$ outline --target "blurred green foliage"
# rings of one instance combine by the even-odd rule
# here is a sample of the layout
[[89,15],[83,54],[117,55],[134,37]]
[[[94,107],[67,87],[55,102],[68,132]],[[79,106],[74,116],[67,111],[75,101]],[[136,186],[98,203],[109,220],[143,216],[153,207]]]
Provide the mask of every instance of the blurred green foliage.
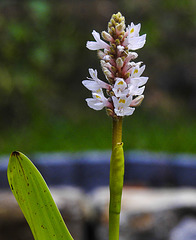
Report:
[[104,79],[100,69],[96,53],[85,48],[86,40],[92,40],[91,31],[95,29],[100,32],[107,29],[107,23],[113,13],[120,11],[126,18],[126,24],[142,22],[142,33],[147,33],[147,42],[145,47],[138,51],[139,55],[138,61],[143,61],[147,66],[144,75],[150,77],[145,92],[145,99],[141,108],[136,110],[133,116],[125,119],[124,128],[125,149],[147,149],[157,151],[183,151],[196,152],[194,143],[196,99],[196,70],[195,66],[196,58],[196,0],[148,0],[131,0],[114,1],[110,0],[58,1],[31,0],[27,1],[9,1],[1,0],[0,5],[0,131],[0,152],[5,153],[15,150],[26,152],[39,151],[71,151],[91,149],[108,149],[111,145],[111,120],[105,116],[105,112],[95,112],[87,107],[84,99],[91,95],[80,82],[88,76],[88,67],[97,68],[101,79]]

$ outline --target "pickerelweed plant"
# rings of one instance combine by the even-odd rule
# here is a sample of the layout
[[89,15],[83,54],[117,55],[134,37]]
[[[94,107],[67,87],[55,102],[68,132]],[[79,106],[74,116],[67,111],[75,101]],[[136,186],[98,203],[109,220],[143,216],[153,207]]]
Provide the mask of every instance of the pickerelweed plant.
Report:
[[[98,54],[103,72],[106,78],[107,82],[102,81],[97,77],[97,70],[89,69],[89,73],[91,77],[82,82],[85,87],[92,91],[92,98],[87,98],[86,100],[89,107],[96,110],[100,110],[106,108],[107,114],[112,117],[113,123],[112,154],[110,168],[110,194],[109,217],[109,240],[119,240],[119,226],[121,206],[121,199],[123,186],[124,172],[124,156],[122,138],[122,120],[124,116],[132,115],[136,107],[140,105],[143,99],[144,85],[149,78],[141,76],[146,66],[142,66],[142,62],[135,63],[133,60],[139,56],[133,51],[143,47],[146,40],[146,35],[139,36],[140,24],[135,25],[132,23],[126,29],[125,18],[119,13],[113,15],[108,25],[108,32],[102,31],[102,37],[107,43],[100,38],[100,34],[94,30],[92,33],[95,41],[87,41],[87,48],[91,50],[98,50]],[[11,154],[7,170],[9,184],[12,191],[30,227],[35,240],[73,240],[62,218],[58,209],[42,176],[33,164],[24,154],[15,151]]]
[[97,70],[89,69],[90,78],[82,81],[83,85],[92,92],[92,98],[87,98],[86,101],[89,107],[95,110],[99,110],[106,108],[107,114],[113,118],[112,157],[111,155],[110,172],[110,194],[109,217],[109,240],[119,240],[119,225],[121,206],[121,199],[123,186],[124,172],[124,158],[122,138],[122,120],[124,116],[132,115],[136,107],[140,105],[144,98],[143,94],[148,77],[141,76],[145,69],[145,65],[142,66],[142,62],[133,62],[139,55],[134,51],[143,47],[146,41],[146,34],[139,36],[141,24],[134,25],[132,22],[127,28],[125,25],[125,19],[119,11],[118,13],[113,15],[108,25],[108,32],[104,31],[101,33],[103,39],[107,41],[107,43],[100,38],[100,34],[94,30],[92,33],[95,41],[88,41],[86,47],[91,50],[97,50],[101,65],[102,70],[106,78],[107,82],[100,80],[97,75]]

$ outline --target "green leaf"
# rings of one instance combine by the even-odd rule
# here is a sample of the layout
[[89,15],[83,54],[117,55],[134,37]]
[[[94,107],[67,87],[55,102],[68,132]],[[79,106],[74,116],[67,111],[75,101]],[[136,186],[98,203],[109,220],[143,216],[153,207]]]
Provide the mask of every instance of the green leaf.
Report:
[[35,240],[73,240],[52,197],[47,185],[39,172],[29,159],[26,156],[19,152],[13,152],[10,157],[7,174],[10,187],[25,217],[29,225],[34,236]]

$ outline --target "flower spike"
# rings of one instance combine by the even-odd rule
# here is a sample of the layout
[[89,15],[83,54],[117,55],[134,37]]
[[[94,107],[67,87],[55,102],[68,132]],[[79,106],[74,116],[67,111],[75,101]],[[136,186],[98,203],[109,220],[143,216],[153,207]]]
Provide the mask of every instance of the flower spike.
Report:
[[[92,92],[92,98],[87,98],[86,100],[89,107],[98,110],[106,108],[108,114],[114,118],[132,115],[136,107],[140,105],[144,98],[143,93],[145,89],[145,85],[148,80],[148,77],[143,77],[142,75],[145,69],[145,65],[140,62],[136,63],[132,61],[138,57],[138,53],[132,52],[143,47],[146,41],[146,34],[140,35],[141,23],[135,25],[132,21],[126,28],[125,19],[119,11],[117,14],[113,14],[108,24],[108,31],[102,31],[101,35],[104,40],[102,40],[99,33],[93,30],[92,34],[95,40],[96,41],[87,41],[86,47],[91,50],[98,50],[98,56],[100,59],[101,67],[108,83],[99,79],[97,75],[97,70],[89,69],[90,78],[82,81],[83,85]],[[105,98],[104,94],[108,95]]]

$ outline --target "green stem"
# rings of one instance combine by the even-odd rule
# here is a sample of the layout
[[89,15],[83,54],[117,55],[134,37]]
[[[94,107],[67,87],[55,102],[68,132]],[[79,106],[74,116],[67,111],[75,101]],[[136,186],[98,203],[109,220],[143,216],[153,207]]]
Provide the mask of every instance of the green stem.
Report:
[[113,128],[112,143],[112,149],[114,149],[114,147],[115,147],[117,143],[121,143],[122,141],[122,117],[120,117],[120,118],[116,120],[117,119],[113,119]]
[[124,155],[122,145],[122,118],[117,119],[119,120],[113,120],[113,127],[112,148],[112,154],[110,166],[110,196],[109,217],[109,240],[119,240],[119,223],[120,219],[121,203],[122,192],[124,175]]

